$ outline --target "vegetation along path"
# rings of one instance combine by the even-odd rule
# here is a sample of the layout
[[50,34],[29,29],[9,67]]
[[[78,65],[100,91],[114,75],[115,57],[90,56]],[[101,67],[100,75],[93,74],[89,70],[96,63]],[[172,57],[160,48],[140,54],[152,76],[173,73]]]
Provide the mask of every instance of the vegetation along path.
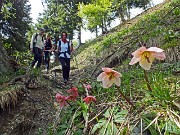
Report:
[[[0,5],[0,21],[0,62],[0,135],[180,135],[180,44],[180,0],[166,0],[162,3],[151,8],[149,6],[149,1],[140,0],[126,1],[121,2],[114,0],[98,0],[94,1],[82,0],[83,4],[78,1],[67,0],[59,1],[50,0],[46,1],[42,0],[43,5],[47,8],[38,20],[37,26],[30,25],[31,19],[29,16],[30,6],[28,6],[28,1],[15,1],[11,0],[5,1],[0,0]],[[46,73],[44,64],[40,69],[29,68],[28,64],[32,59],[32,55],[28,51],[27,43],[33,33],[35,33],[35,27],[42,27],[49,33],[55,41],[59,38],[59,31],[67,30],[69,37],[72,40],[74,31],[78,31],[78,38],[81,39],[81,30],[82,26],[86,26],[88,30],[95,33],[97,37],[82,44],[80,40],[78,42],[72,42],[77,49],[73,52],[71,60],[71,71],[69,83],[64,84],[62,80],[62,71],[60,66],[50,64],[51,69]],[[137,7],[144,8],[145,12],[131,19],[129,11],[133,7]],[[111,30],[107,31],[108,26],[114,18],[120,18],[122,23]],[[98,37],[98,30],[103,32]],[[86,25],[81,21],[86,19]]]

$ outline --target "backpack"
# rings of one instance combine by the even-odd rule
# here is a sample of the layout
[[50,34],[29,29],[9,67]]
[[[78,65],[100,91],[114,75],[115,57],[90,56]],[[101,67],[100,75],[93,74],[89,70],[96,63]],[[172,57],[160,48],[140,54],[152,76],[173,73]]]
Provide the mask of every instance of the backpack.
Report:
[[[66,52],[60,52],[61,50],[61,40],[59,40],[58,45],[60,54],[61,53],[66,53]],[[70,56],[70,54],[71,54],[69,41],[67,41],[68,45],[68,49],[67,52]]]
[[[35,39],[37,42],[37,37],[38,35],[37,32],[33,40],[33,46],[34,48],[36,44]],[[42,37],[42,43],[44,40],[42,35]],[[30,42],[29,44],[29,50],[30,48]]]
[[46,39],[45,44],[44,48],[45,46],[45,50],[48,50],[52,48],[52,46],[51,39],[46,40],[48,39]]

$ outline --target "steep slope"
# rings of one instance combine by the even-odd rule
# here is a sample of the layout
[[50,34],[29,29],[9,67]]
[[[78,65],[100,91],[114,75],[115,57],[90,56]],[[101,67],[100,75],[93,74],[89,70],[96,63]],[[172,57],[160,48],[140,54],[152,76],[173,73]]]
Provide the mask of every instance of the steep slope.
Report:
[[[80,93],[80,101],[72,103],[74,105],[69,106],[64,112],[74,117],[70,121],[62,118],[59,119],[63,119],[59,124],[57,132],[61,133],[63,132],[59,130],[64,127],[64,123],[71,124],[68,128],[64,128],[65,133],[73,133],[105,135],[140,135],[157,135],[161,134],[174,135],[180,135],[180,129],[179,113],[180,105],[180,75],[179,77],[180,69],[180,28],[180,0],[166,0],[165,2],[150,9],[138,16],[118,26],[112,30],[107,35],[103,35],[81,46],[76,52],[76,54],[73,59],[74,63],[74,66],[78,66],[81,76],[79,83],[92,84],[92,90],[88,91],[89,92],[83,90],[82,84],[78,85]],[[149,47],[154,46],[159,47],[165,50],[166,58],[164,61],[155,61],[150,71],[143,71],[139,65],[131,66],[129,64],[132,52],[143,45]],[[102,88],[102,83],[98,83],[96,78],[102,71],[101,67],[111,67],[122,74],[120,87],[113,85],[108,88]],[[85,97],[85,92],[96,97],[96,102],[89,105],[82,104],[82,97]],[[111,73],[107,72],[103,82],[108,80],[113,81]],[[77,110],[73,112],[67,111],[69,109]]]
[[[4,133],[21,134],[46,134],[50,135],[54,134],[65,135],[74,134],[80,135],[84,134],[115,135],[136,135],[140,134],[147,135],[160,135],[158,134],[176,135],[180,134],[179,126],[180,92],[180,78],[178,72],[180,68],[179,57],[180,48],[179,43],[180,10],[179,8],[180,4],[179,0],[167,0],[167,1],[153,8],[125,23],[113,29],[108,35],[104,35],[80,47],[74,55],[72,65],[79,67],[71,72],[70,83],[64,85],[61,80],[61,72],[57,77],[56,81],[50,72],[48,75],[40,74],[35,70],[27,76],[25,75],[19,80],[14,81],[20,85],[21,90],[25,95],[20,98],[17,103],[17,108],[11,109],[12,113],[6,114],[6,111],[0,115],[3,119],[0,123],[0,132]],[[131,67],[128,64],[131,57],[131,53],[140,46],[140,42],[144,43],[148,46],[157,46],[165,49],[167,59],[161,63],[156,61],[152,69],[148,72],[149,82],[153,91],[149,91],[144,76],[143,71],[138,65]],[[103,66],[112,67],[122,74],[120,88],[113,85],[109,88],[102,88],[102,83],[95,81],[96,77]],[[68,91],[73,87],[77,87],[78,93],[76,99],[69,99],[66,103],[63,99],[64,107],[59,109],[59,104],[55,100],[55,95],[57,92],[64,97],[72,97]],[[89,94],[95,97],[97,101],[90,104],[86,104],[83,99]],[[83,84],[90,84],[92,88],[88,91]],[[130,100],[133,105],[128,104],[122,94]],[[4,87],[8,86],[14,88],[14,85],[5,83]]]
[[178,62],[180,59],[180,49],[179,40],[180,42],[179,36],[180,28],[179,30],[180,22],[180,1],[176,0],[166,0],[165,2],[154,7],[146,11],[140,15],[130,20],[125,23],[118,26],[112,30],[107,35],[103,35],[92,41],[84,45],[79,49],[76,57],[78,61],[78,64],[80,68],[90,67],[91,71],[93,71],[91,75],[95,72],[97,68],[104,66],[113,67],[120,64],[125,60],[131,57],[131,52],[140,46],[140,42],[149,46],[155,46],[160,47],[164,49],[167,55],[166,62]]

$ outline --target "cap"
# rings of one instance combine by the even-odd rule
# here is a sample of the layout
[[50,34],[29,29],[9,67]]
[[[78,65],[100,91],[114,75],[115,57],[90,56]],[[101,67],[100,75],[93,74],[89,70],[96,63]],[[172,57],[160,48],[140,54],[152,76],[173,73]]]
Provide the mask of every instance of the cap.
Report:
[[40,32],[44,32],[46,31],[42,28],[40,28],[39,30]]

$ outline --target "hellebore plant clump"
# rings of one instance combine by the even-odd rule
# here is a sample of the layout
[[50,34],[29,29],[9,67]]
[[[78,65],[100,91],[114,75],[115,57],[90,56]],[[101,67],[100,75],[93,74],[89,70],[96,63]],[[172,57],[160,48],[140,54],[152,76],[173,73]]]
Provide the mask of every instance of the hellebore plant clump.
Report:
[[[143,46],[141,47],[132,53],[133,57],[131,60],[130,65],[133,65],[139,62],[139,64],[144,70],[144,76],[147,83],[147,86],[150,91],[152,91],[152,90],[149,83],[148,78],[146,71],[146,70],[150,70],[152,64],[155,58],[160,59],[158,60],[163,60],[165,59],[165,55],[164,50],[161,49],[156,47],[151,47],[147,49],[147,48]],[[119,91],[121,95],[131,106],[135,107],[133,103],[122,93],[120,89],[121,81],[120,77],[122,77],[122,74],[110,68],[106,67],[102,68],[103,72],[97,77],[97,81],[102,81],[102,87],[104,88],[108,88],[115,84]],[[56,101],[59,103],[60,107],[61,108],[70,103],[67,101],[76,101],[78,96],[79,96],[78,92],[78,88],[74,87],[66,91],[71,95],[67,96],[67,97],[58,93],[56,95]],[[96,101],[96,98],[87,94],[87,97],[84,98],[83,101],[88,104]],[[83,84],[83,88],[84,86],[85,90],[89,90],[93,88],[92,87],[90,84]]]
[[[69,101],[76,101],[79,95],[78,92],[78,88],[74,87],[70,88],[72,89],[67,90],[67,94],[68,93],[70,94],[67,96],[62,95],[58,93],[56,95],[56,100],[59,104],[60,108],[62,108],[68,104],[70,105]],[[92,102],[95,102],[96,100],[97,99],[93,96],[89,96],[89,95],[83,99],[84,102],[88,104]],[[92,88],[90,84],[86,85],[87,84],[83,84],[84,88],[88,90],[90,90]]]
[[[72,87],[71,89],[67,90],[68,96],[65,96],[58,93],[56,95],[56,100],[59,104],[61,110],[64,106],[65,106],[69,104],[71,108],[70,100],[71,101],[75,102],[76,101],[82,110],[85,122],[83,133],[84,135],[87,131],[87,127],[89,122],[89,115],[92,110],[93,110],[93,105],[92,107],[91,103],[95,103],[96,104],[98,99],[95,98],[95,96],[91,95],[88,94],[93,92],[91,91],[93,88],[90,84],[84,83],[86,84],[82,84],[82,88],[84,89],[86,93],[86,97],[81,98],[81,96],[78,92],[78,88],[76,87]],[[130,62],[131,63],[128,64],[133,65],[139,62],[139,65],[143,68],[144,72],[144,78],[147,84],[147,87],[150,92],[151,93],[152,93],[153,90],[150,85],[146,71],[150,69],[155,58],[159,60],[163,60],[166,58],[165,55],[164,50],[161,49],[156,47],[151,47],[147,49],[147,48],[143,46],[141,47],[132,53],[133,57]],[[134,109],[137,107],[134,102],[133,102],[127,97],[125,95],[121,89],[121,80],[123,77],[123,75],[119,72],[107,67],[103,67],[102,70],[103,72],[98,75],[97,80],[102,82],[102,87],[105,89],[112,87],[111,89],[117,89],[120,94],[121,97]],[[115,87],[113,87],[113,84],[115,84]],[[149,95],[153,96],[153,94],[151,94]]]

